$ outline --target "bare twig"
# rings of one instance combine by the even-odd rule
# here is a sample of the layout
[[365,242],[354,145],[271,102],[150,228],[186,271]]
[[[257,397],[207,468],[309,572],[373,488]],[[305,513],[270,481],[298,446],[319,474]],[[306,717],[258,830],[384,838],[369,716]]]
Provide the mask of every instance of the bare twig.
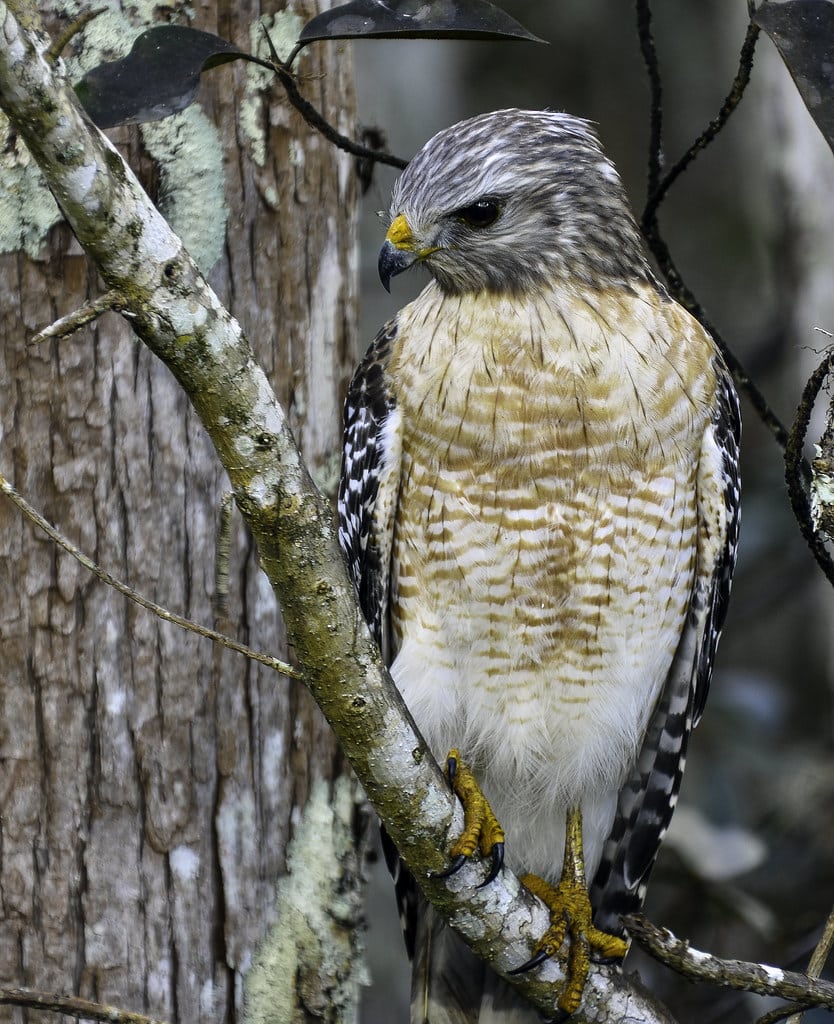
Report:
[[683,279],[660,232],[657,216],[658,206],[672,184],[701,151],[716,137],[738,105],[749,81],[758,29],[751,22],[742,46],[737,74],[720,111],[663,180],[656,184],[661,160],[662,93],[654,42],[651,32],[650,0],[637,0],[637,22],[641,48],[651,85],[652,101],[652,135],[649,154],[649,197],[641,221],[641,229],[666,281],[670,294],[696,318],[713,337],[740,391],[746,394],[759,417],[783,450],[793,476],[788,483],[792,504],[803,535],[826,578],[834,585],[834,560],[813,528],[810,503],[805,487],[812,479],[811,468],[802,456],[802,437],[789,456],[788,449],[794,431],[789,432],[723,338]]
[[[810,958],[807,975],[812,978],[819,978],[834,945],[834,908],[832,908],[824,925],[822,935]],[[809,1007],[804,1006],[789,1018],[788,1024],[800,1024],[803,1011]]]
[[70,41],[76,35],[89,23],[107,10],[106,6],[90,10],[84,12],[70,23],[52,42],[45,52],[45,59],[51,63],[56,61]]
[[[703,150],[715,139],[739,104],[750,79],[753,65],[753,56],[760,29],[751,20],[740,52],[738,69],[730,90],[717,114],[660,182],[652,178],[650,165],[647,202],[641,220],[642,230],[647,231],[648,226],[656,223],[657,210],[673,184]],[[655,89],[650,62],[645,57],[652,85],[652,119],[654,123],[654,105]],[[638,0],[638,6],[648,5],[648,0]],[[658,104],[660,97],[659,83],[657,89]],[[650,162],[653,155],[650,149]],[[658,125],[661,118],[658,113]],[[656,60],[654,67],[656,74]]]
[[801,1013],[810,1008],[814,1004],[799,1003],[795,1002],[777,1007],[758,1018],[755,1024],[777,1024],[794,1014]]
[[47,327],[33,335],[29,340],[29,345],[37,345],[47,340],[68,336],[93,321],[106,312],[121,312],[124,307],[125,301],[123,296],[115,290],[111,290],[92,300],[71,313],[55,321]]
[[288,677],[302,679],[302,674],[289,664],[252,649],[228,636],[187,619],[148,599],[102,568],[79,549],[52,525],[0,474],[0,493],[5,494],[28,519],[83,566],[103,582],[136,604],[144,608],[160,618],[258,662]]
[[662,83],[654,40],[651,27],[651,8],[649,0],[636,0],[638,38],[649,81],[650,91],[650,136],[648,158],[647,191],[650,198],[657,191],[663,163],[662,136]]
[[668,929],[656,927],[642,915],[636,914],[625,918],[624,923],[633,939],[656,959],[690,980],[711,982],[729,988],[788,999],[803,1006],[818,1006],[834,1010],[834,983],[811,978],[806,975],[767,965],[719,958],[690,946],[688,941],[678,939]]
[[109,1005],[93,1002],[79,997],[40,992],[26,989],[0,989],[0,1005],[8,1005],[37,1010],[65,1014],[69,1016],[103,1022],[107,1024],[166,1024],[166,1022],[135,1012],[128,1011]]
[[407,161],[382,151],[372,149],[355,142],[338,132],[308,100],[301,95],[294,77],[290,70],[291,63],[301,47],[295,47],[286,63],[281,61],[266,29],[262,26],[270,51],[272,67],[283,87],[290,102],[309,125],[321,133],[329,142],[351,155],[401,169],[407,165]]
[[786,443],[784,455],[785,467],[785,478],[790,502],[801,532],[826,577],[834,586],[834,565],[821,537],[814,528],[810,503],[803,478],[803,447],[815,402],[834,365],[834,349],[832,349],[810,376],[803,390],[791,430]]

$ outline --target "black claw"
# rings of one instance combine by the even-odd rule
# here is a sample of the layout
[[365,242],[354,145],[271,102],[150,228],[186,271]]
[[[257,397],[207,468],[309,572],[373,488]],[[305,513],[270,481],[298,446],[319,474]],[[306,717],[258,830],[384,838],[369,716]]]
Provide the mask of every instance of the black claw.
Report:
[[519,975],[527,972],[537,967],[549,958],[545,950],[541,950],[530,959],[519,967],[507,972],[511,975]]
[[483,882],[478,885],[477,888],[484,888],[496,879],[503,866],[504,858],[504,843],[495,843],[491,852],[491,867],[489,873]]
[[454,780],[457,768],[457,759],[453,757],[449,757],[447,760],[447,772],[450,788],[453,788]]
[[559,1011],[556,1017],[550,1018],[544,1024],[562,1024],[569,1019],[572,1015],[566,1011]]
[[449,878],[460,870],[469,859],[463,854],[459,854],[447,868],[441,871],[431,873],[429,877],[436,879],[442,879]]

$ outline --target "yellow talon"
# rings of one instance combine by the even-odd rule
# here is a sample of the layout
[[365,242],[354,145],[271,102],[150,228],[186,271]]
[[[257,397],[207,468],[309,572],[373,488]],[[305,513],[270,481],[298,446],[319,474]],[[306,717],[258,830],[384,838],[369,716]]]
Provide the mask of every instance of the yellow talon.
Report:
[[449,753],[446,765],[455,765],[450,771],[452,788],[461,801],[464,811],[464,829],[458,840],[453,844],[450,853],[453,858],[460,856],[472,857],[477,847],[483,857],[490,856],[496,844],[505,842],[505,834],[483,793],[473,773],[466,763],[462,761],[458,749],[453,749]]
[[528,874],[521,877],[520,881],[546,905],[551,915],[551,925],[536,945],[532,959],[513,973],[519,973],[541,960],[558,954],[566,937],[571,940],[567,956],[565,985],[559,997],[558,1008],[571,1015],[578,1009],[589,972],[592,955],[602,959],[623,959],[627,951],[627,943],[621,938],[599,930],[592,923],[592,910],[585,880],[581,809],[572,807],[567,814],[564,864],[559,882],[555,888],[539,876]]

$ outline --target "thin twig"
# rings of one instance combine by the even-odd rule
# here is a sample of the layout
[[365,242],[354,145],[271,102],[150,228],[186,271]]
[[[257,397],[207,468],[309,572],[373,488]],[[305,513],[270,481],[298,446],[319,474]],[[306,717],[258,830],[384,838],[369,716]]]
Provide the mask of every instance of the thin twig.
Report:
[[811,375],[806,382],[786,444],[784,453],[785,477],[789,499],[801,533],[828,580],[834,585],[834,564],[820,536],[814,528],[810,503],[803,478],[803,448],[815,402],[834,365],[834,349],[832,349]]
[[794,1014],[798,1011],[800,1015],[804,1011],[813,1007],[813,1003],[793,1002],[775,1008],[758,1018],[755,1024],[777,1024]]
[[[809,977],[819,978],[834,945],[834,908],[831,909],[824,926],[822,935],[810,958],[807,973]],[[786,1024],[800,1024],[802,1013],[807,1007],[803,1006],[800,1010],[791,1016]]]
[[[650,163],[650,173],[648,187],[648,197],[641,221],[644,232],[648,225],[655,223],[658,208],[673,184],[695,159],[719,134],[740,102],[750,79],[756,42],[760,33],[760,28],[751,21],[741,48],[737,72],[729,92],[725,98],[718,113],[668,172],[661,181],[652,180]],[[652,82],[653,112],[654,118],[654,86]],[[638,5],[647,4],[647,0],[638,0]],[[651,79],[651,69],[646,62]]]
[[28,345],[38,345],[47,340],[68,336],[93,321],[106,312],[121,312],[125,303],[124,296],[119,292],[111,290],[86,303],[71,313],[55,321],[47,327],[33,335],[29,340]]
[[719,958],[690,946],[688,941],[678,939],[669,929],[656,927],[642,915],[634,914],[623,919],[630,936],[653,957],[690,980],[711,982],[729,988],[787,999],[805,1006],[819,1006],[834,1010],[834,983],[813,978],[768,965]]
[[84,11],[80,16],[71,22],[51,43],[43,55],[49,63],[54,63],[60,56],[64,49],[74,36],[78,34],[85,26],[100,15],[106,12],[106,7]]
[[270,51],[272,67],[284,89],[290,102],[309,125],[321,133],[329,142],[351,155],[401,169],[405,168],[407,161],[387,153],[374,150],[355,142],[338,132],[308,100],[301,95],[294,77],[290,70],[290,61],[294,59],[300,47],[293,49],[287,62],[281,62],[266,28],[262,26]]
[[[647,204],[641,219],[641,227],[647,243],[666,281],[670,294],[694,316],[713,337],[740,391],[747,395],[757,414],[784,451],[788,438],[788,431],[744,367],[706,316],[705,310],[685,284],[660,233],[657,217],[658,206],[674,182],[698,154],[715,138],[739,103],[749,81],[753,52],[758,32],[750,25],[741,50],[738,70],[732,86],[718,114],[661,182],[659,176],[662,159],[662,92],[656,52],[651,30],[651,14],[649,0],[637,0],[637,25],[640,44],[651,88],[651,136],[649,150],[648,193]],[[807,482],[811,477],[810,468],[805,461],[802,465],[802,474]],[[834,573],[834,562],[829,570]]]
[[651,8],[649,0],[636,0],[637,27],[641,50],[649,81],[650,91],[650,136],[648,158],[647,193],[650,198],[657,191],[663,162],[662,135],[662,83],[656,49],[651,27]]
[[128,1011],[109,1005],[93,1002],[82,998],[15,988],[8,989],[2,988],[0,992],[0,1005],[10,1005],[30,1009],[60,1013],[79,1018],[84,1018],[111,1024],[166,1024],[166,1022],[136,1012]]
[[222,633],[208,628],[176,614],[148,599],[102,568],[79,549],[53,526],[0,474],[0,488],[27,518],[83,566],[103,582],[130,600],[162,619],[241,654],[286,676],[296,679],[302,679],[301,673],[289,664],[255,650]]

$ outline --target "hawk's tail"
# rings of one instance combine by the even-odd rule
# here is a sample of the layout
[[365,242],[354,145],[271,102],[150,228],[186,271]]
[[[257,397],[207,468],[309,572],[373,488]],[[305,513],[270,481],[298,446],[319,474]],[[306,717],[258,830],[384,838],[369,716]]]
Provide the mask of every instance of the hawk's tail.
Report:
[[481,961],[421,897],[418,910],[412,973],[411,1024],[542,1024],[541,1015]]

